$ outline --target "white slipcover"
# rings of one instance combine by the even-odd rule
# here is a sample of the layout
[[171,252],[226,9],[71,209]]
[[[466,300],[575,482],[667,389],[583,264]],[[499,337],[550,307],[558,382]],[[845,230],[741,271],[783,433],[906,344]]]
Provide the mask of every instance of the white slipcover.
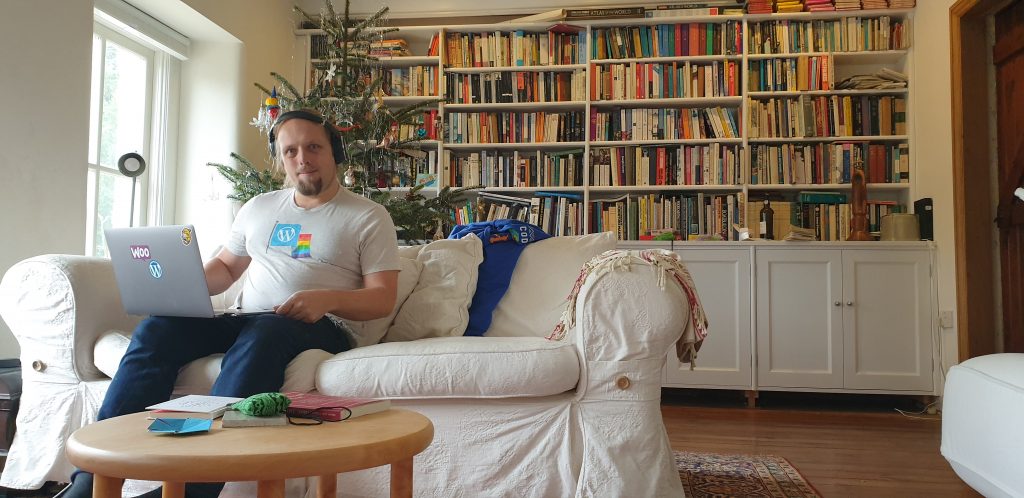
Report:
[[[586,279],[575,308],[575,325],[562,341],[546,341],[559,312],[556,306],[543,310],[544,320],[515,338],[505,329],[499,337],[447,337],[368,346],[334,356],[309,351],[290,366],[285,385],[306,386],[312,379],[323,393],[392,397],[394,405],[422,412],[435,424],[435,441],[415,459],[415,495],[435,497],[517,496],[646,497],[683,495],[659,409],[662,365],[688,318],[687,301],[673,281],[661,288],[657,271],[639,263],[628,269]],[[139,319],[123,315],[108,260],[48,254],[27,260],[11,267],[0,284],[0,312],[20,342],[25,378],[17,433],[0,485],[20,489],[35,489],[48,480],[66,481],[72,469],[62,452],[69,433],[94,419],[109,381],[125,344],[125,335]],[[614,238],[605,235],[581,237],[575,253],[568,237],[529,245],[527,263],[513,274],[515,284],[501,304],[503,316],[531,316],[531,309],[511,310],[508,303],[530,302],[522,293],[549,294],[564,303],[584,261],[614,245]],[[387,467],[339,475],[337,488],[342,496],[387,496]],[[187,366],[178,378],[177,392],[205,392],[217,373],[219,358],[205,358]],[[312,496],[315,479],[289,483],[289,496]],[[222,496],[251,496],[252,483],[230,483]],[[125,495],[146,487],[147,483],[129,483]],[[31,367],[36,360],[46,364],[37,371]]]

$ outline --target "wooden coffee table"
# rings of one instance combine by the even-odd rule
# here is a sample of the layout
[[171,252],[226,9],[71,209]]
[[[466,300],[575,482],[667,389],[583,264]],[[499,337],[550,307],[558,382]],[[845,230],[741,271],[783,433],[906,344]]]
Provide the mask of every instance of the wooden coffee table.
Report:
[[413,457],[430,445],[433,437],[433,424],[424,416],[412,411],[393,409],[345,421],[309,426],[248,427],[223,429],[219,420],[215,421],[210,432],[181,436],[153,434],[147,431],[149,411],[107,419],[84,427],[73,433],[67,443],[66,453],[71,463],[84,470],[94,473],[94,497],[99,498],[120,498],[124,479],[138,479],[164,482],[163,498],[183,498],[185,482],[258,481],[259,498],[283,498],[286,478],[317,476],[319,480],[317,498],[336,497],[337,473],[391,464],[391,497],[412,497]]

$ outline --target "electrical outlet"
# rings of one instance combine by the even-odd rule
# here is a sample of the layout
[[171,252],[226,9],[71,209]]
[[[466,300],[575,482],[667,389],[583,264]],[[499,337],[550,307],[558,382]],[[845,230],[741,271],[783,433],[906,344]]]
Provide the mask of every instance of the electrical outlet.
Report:
[[953,312],[948,310],[940,311],[939,317],[940,327],[947,329],[953,328],[954,324],[954,319]]

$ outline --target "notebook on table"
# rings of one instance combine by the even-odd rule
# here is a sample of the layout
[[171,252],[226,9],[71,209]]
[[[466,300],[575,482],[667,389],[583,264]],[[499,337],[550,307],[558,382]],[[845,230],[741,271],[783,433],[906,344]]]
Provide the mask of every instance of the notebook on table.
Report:
[[107,246],[125,311],[130,314],[145,315],[212,318],[216,316],[273,313],[273,310],[233,308],[215,310],[209,292],[193,225],[173,225],[156,227],[110,228],[105,230]]

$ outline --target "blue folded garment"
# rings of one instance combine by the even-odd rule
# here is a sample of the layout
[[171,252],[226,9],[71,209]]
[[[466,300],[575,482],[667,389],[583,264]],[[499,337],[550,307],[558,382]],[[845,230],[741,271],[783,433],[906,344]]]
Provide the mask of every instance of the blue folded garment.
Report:
[[472,232],[482,241],[484,259],[480,265],[476,290],[469,311],[469,322],[464,336],[482,336],[488,329],[492,321],[493,311],[508,289],[513,271],[522,252],[527,244],[551,237],[539,227],[522,221],[504,219],[487,222],[480,222],[456,226],[448,238],[458,239]]

